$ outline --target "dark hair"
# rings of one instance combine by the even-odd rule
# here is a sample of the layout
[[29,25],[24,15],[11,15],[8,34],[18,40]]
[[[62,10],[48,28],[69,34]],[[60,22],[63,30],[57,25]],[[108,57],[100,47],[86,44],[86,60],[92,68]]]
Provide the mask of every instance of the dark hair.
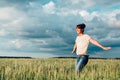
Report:
[[78,28],[82,30],[82,33],[84,33],[84,28],[87,26],[83,23],[81,24],[79,24],[75,27]]
[[79,24],[75,27],[82,29],[83,29],[87,26],[83,23],[81,24]]

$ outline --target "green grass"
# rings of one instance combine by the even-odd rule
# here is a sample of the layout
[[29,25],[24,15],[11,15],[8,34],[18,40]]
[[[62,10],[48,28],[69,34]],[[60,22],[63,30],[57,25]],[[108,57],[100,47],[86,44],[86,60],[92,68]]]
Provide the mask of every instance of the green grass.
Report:
[[105,60],[101,59],[89,59],[89,61],[88,63],[83,70],[79,75],[76,75],[74,70],[75,59],[64,59],[50,58],[48,59],[0,59],[0,80],[120,80],[120,60],[110,59]]

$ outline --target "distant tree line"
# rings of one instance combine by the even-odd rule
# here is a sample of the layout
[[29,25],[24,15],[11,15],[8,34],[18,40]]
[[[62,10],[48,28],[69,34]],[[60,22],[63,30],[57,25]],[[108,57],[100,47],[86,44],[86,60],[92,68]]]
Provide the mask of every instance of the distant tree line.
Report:
[[25,56],[21,57],[14,56],[16,57],[12,56],[0,56],[0,58],[33,58],[31,57],[25,57],[27,56],[23,57]]
[[[30,58],[29,59],[33,57],[28,57],[24,56],[23,57],[11,56],[0,56],[0,58],[23,58],[27,59]],[[90,57],[90,59],[118,59],[119,61],[120,58],[106,58],[94,57]],[[73,59],[77,57],[49,57],[52,58],[60,58],[58,59],[65,58],[73,58]]]
[[[94,57],[90,57],[90,59],[120,59],[120,58],[106,58]],[[73,58],[73,59],[77,57],[51,57],[54,58]]]

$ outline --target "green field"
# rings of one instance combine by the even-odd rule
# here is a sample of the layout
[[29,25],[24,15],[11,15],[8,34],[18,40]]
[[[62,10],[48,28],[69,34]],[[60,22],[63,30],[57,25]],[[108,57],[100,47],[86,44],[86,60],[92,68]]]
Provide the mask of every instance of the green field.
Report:
[[90,59],[88,63],[81,73],[77,75],[75,74],[74,69],[75,59],[63,59],[53,58],[49,58],[47,59],[0,59],[0,80],[120,80],[120,60],[110,59]]

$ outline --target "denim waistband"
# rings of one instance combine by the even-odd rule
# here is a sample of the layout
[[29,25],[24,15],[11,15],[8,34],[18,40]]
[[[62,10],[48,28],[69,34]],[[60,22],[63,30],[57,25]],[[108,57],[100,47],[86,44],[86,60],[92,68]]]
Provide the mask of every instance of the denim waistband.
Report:
[[89,57],[89,55],[79,55],[81,56],[77,55],[77,57]]

